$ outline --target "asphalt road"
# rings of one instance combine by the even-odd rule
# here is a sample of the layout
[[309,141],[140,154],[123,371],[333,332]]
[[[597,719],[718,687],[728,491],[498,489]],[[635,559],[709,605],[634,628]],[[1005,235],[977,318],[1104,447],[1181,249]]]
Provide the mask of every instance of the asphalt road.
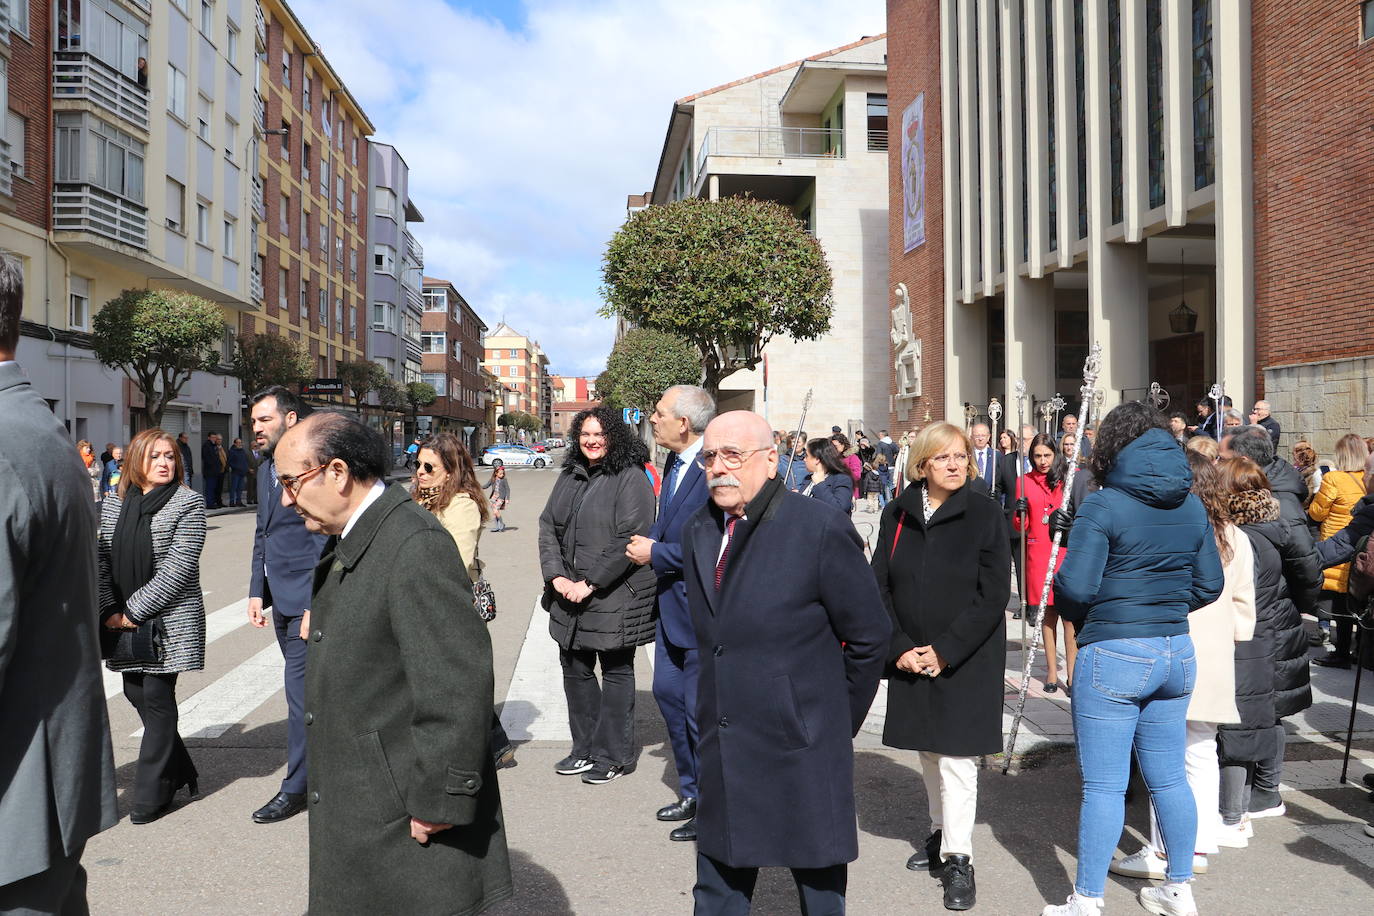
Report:
[[[140,723],[118,692],[108,699],[124,819],[87,846],[92,913],[103,914],[294,914],[306,911],[308,816],[269,826],[254,825],[249,814],[275,794],[284,771],[285,713],[278,655],[271,632],[243,625],[254,517],[242,512],[214,516],[201,564],[212,638],[205,670],[181,677],[182,732],[201,772],[201,797],[151,825],[134,826],[126,819]],[[506,718],[528,725],[515,768],[500,772],[517,895],[492,913],[511,914],[678,914],[690,912],[695,846],[669,842],[653,811],[674,798],[674,771],[651,689],[646,652],[639,655],[637,725],[642,752],[636,773],[598,788],[551,771],[570,746],[558,736],[559,671],[548,661],[547,634],[533,610],[540,587],[536,551],[537,519],[557,472],[511,469],[510,531],[482,537],[481,554],[498,597],[499,615],[492,624],[497,698],[509,698]],[[1361,833],[1374,808],[1359,788],[1337,785],[1339,746],[1318,736],[1290,744],[1285,817],[1258,822],[1250,848],[1217,855],[1194,889],[1202,914],[1269,914],[1369,912],[1374,895],[1374,841]],[[982,774],[975,851],[980,913],[1033,914],[1070,893],[1075,860],[1079,781],[1071,747],[1047,744],[1026,760],[1019,774],[1005,777],[994,764]],[[855,756],[861,856],[850,868],[849,905],[852,913],[891,914],[941,909],[939,882],[904,869],[904,860],[928,832],[924,790],[915,754],[886,750],[867,740]],[[772,869],[761,876],[755,913],[796,913],[795,892],[786,873]],[[1140,882],[1112,878],[1106,891],[1109,912],[1143,912],[1133,900]],[[1121,850],[1135,852],[1148,825],[1143,791],[1135,793]],[[1354,780],[1374,768],[1374,741],[1358,741]]]

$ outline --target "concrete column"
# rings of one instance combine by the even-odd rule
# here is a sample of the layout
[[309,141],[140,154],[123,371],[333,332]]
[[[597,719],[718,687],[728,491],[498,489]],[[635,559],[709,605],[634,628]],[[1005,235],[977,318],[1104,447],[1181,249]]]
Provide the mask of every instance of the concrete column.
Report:
[[719,199],[719,174],[710,174],[708,177],[708,200],[715,201]]
[[1121,0],[1121,40],[1123,147],[1123,209],[1125,241],[1140,242],[1143,236],[1144,215],[1148,208],[1149,161],[1148,156],[1148,119],[1146,25],[1145,0]]
[[1027,145],[1029,194],[1028,199],[1028,259],[1029,275],[1034,279],[1045,274],[1045,253],[1048,247],[1048,181],[1049,163],[1048,140],[1048,95],[1051,90],[1051,81],[1047,73],[1045,15],[1047,0],[1026,0],[1023,7],[1026,36],[1027,103]]
[[1078,238],[1077,187],[1077,171],[1076,65],[1073,24],[1073,0],[1053,0],[1055,72],[1052,77],[1055,100],[1057,231],[1057,264],[1062,268],[1072,267]]
[[1191,0],[1162,0],[1162,51],[1166,201],[1165,206],[1166,222],[1169,227],[1178,227],[1187,224],[1187,202],[1193,187],[1193,128],[1191,82],[1192,67],[1191,16]]
[[997,121],[996,94],[1000,75],[996,71],[996,50],[995,35],[997,11],[985,0],[978,0],[977,7],[980,40],[978,50],[979,79],[982,92],[978,107],[979,138],[981,153],[980,179],[982,191],[980,220],[982,228],[981,262],[984,266],[980,296],[995,296],[998,265],[997,228],[1001,219],[1001,202],[997,197],[998,171],[1006,166],[999,147],[1000,126]]
[[1085,0],[1085,62],[1088,187],[1088,293],[1090,342],[1100,343],[1103,350],[1100,386],[1105,392],[1104,410],[1120,402],[1122,390],[1148,385],[1148,270],[1145,244],[1112,244],[1105,238],[1111,224],[1111,174],[1108,87],[1108,28],[1106,0]]
[[[962,275],[962,213],[959,168],[961,154],[957,54],[956,0],[941,0],[941,117],[938,122],[941,130],[944,226],[944,266],[947,303],[952,302],[959,292]],[[927,116],[932,123],[937,123],[930,115],[931,109],[927,101]]]
[[1216,372],[1238,409],[1247,410],[1254,395],[1255,369],[1253,322],[1254,275],[1253,254],[1254,233],[1251,114],[1252,108],[1251,61],[1251,19],[1248,4],[1215,6],[1213,17],[1213,85],[1216,156]]
[[960,156],[959,161],[959,194],[958,205],[961,211],[961,252],[960,301],[967,303],[974,300],[979,273],[980,252],[977,237],[980,217],[977,192],[980,179],[976,133],[979,125],[974,86],[978,54],[973,35],[973,24],[976,13],[975,0],[958,0],[957,52]]

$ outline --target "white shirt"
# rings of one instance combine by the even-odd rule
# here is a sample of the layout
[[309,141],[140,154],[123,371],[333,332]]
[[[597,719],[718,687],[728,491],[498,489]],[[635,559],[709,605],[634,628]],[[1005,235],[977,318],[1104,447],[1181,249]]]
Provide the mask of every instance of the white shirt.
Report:
[[346,538],[360,517],[386,490],[386,483],[379,479],[373,485],[349,519],[340,535],[341,539]]
[[[731,539],[731,530],[728,523],[731,517],[727,512],[725,519],[726,524],[723,530],[721,545],[718,551],[717,560],[717,565],[719,565],[720,559],[725,553],[726,547]],[[747,515],[742,515],[738,517],[741,521],[747,519]]]
[[0,367],[3,367],[13,365],[17,365],[17,361],[13,360],[4,360],[0,362]]
[[683,478],[687,472],[691,463],[695,460],[703,447],[704,437],[699,436],[694,442],[677,455],[677,459],[681,466],[677,471],[676,478],[673,482],[673,486],[668,497],[670,501],[675,496],[676,490],[681,484]]

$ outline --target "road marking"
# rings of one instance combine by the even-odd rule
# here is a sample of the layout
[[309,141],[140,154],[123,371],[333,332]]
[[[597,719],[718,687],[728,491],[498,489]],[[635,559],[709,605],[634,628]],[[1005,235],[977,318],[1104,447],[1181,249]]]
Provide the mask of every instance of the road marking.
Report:
[[[206,642],[207,646],[222,637],[248,623],[247,616],[248,599],[245,598],[208,614],[206,620]],[[106,700],[122,694],[122,678],[119,673],[104,669],[103,676]]]
[[[218,738],[231,727],[241,721],[283,688],[284,659],[275,641],[198,692],[179,704],[178,732],[185,738]],[[140,729],[130,736],[139,739],[144,730]]]
[[563,689],[558,645],[548,634],[548,616],[537,598],[500,716],[509,737],[514,740],[571,741],[566,698]]

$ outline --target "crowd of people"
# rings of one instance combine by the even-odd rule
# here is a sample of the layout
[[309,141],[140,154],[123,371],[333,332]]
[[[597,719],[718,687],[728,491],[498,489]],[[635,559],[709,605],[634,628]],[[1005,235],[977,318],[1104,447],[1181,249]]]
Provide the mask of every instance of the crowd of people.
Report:
[[[696,913],[747,913],[760,867],[790,867],[804,913],[843,913],[848,864],[858,857],[853,741],[885,679],[884,745],[913,755],[924,783],[929,830],[915,831],[906,868],[938,874],[948,910],[976,906],[974,831],[981,758],[1002,752],[1008,612],[1040,621],[1048,654],[1043,693],[1069,697],[1082,784],[1076,874],[1067,903],[1046,905],[1047,916],[1101,913],[1107,874],[1150,880],[1139,899],[1149,913],[1190,916],[1199,910],[1191,881],[1222,851],[1245,847],[1262,819],[1283,815],[1284,720],[1312,705],[1305,613],[1329,622],[1334,648],[1317,664],[1358,665],[1351,634],[1367,622],[1366,537],[1374,527],[1374,462],[1367,440],[1345,435],[1325,466],[1307,441],[1285,462],[1268,407],[1181,424],[1143,403],[1125,402],[1080,432],[1070,416],[1057,433],[932,422],[895,439],[835,428],[824,438],[776,432],[754,412],[717,413],[709,392],[683,384],[664,392],[649,419],[663,465],[616,411],[594,406],[573,417],[567,455],[538,521],[538,557],[549,636],[557,644],[573,744],[554,772],[597,787],[636,772],[634,664],[639,646],[654,644],[653,693],[669,735],[677,789],[654,814],[671,842],[696,842]],[[97,659],[116,672],[144,727],[129,802],[131,823],[148,824],[175,810],[177,794],[198,795],[198,767],[178,733],[177,677],[205,666],[206,622],[199,576],[207,513],[227,475],[229,504],[257,501],[247,614],[253,627],[273,626],[283,659],[289,746],[280,790],[251,816],[266,825],[310,811],[309,890],[312,911],[478,912],[514,893],[497,777],[517,753],[496,715],[488,619],[495,603],[479,544],[511,500],[504,469],[482,482],[460,437],[443,432],[416,442],[410,486],[386,483],[390,455],[379,434],[350,416],[312,409],[286,388],[270,387],[251,398],[253,449],[207,437],[201,456],[205,492],[194,490],[187,438],[150,428],[102,457],[84,440],[72,456],[64,431],[16,365],[18,272],[0,263],[0,457],[22,485],[0,489],[3,664],[0,764],[18,775],[2,790],[49,803],[0,807],[0,910],[81,911],[86,890],[80,859],[87,838],[116,822],[113,757]],[[1133,759],[1151,796],[1150,843],[1118,857]],[[857,534],[854,510],[880,513],[872,544]],[[25,766],[38,742],[54,767]]]

